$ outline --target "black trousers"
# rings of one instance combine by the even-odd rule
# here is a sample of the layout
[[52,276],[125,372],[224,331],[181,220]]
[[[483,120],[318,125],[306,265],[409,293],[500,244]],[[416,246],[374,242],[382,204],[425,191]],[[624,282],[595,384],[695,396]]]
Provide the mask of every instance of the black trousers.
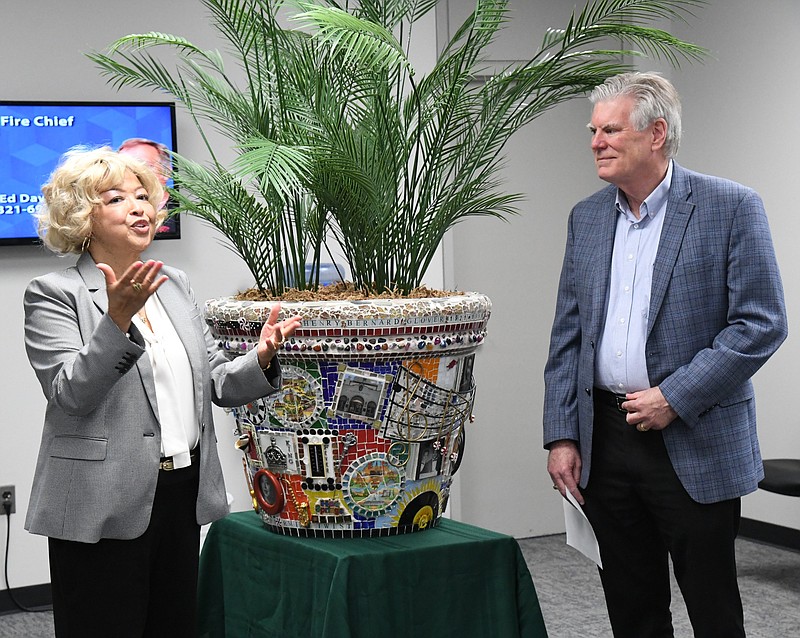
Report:
[[198,488],[199,462],[187,468],[160,472],[150,524],[143,535],[133,540],[102,539],[96,543],[82,543],[49,538],[49,552],[56,638],[135,638],[167,636],[175,638],[196,636],[196,600],[200,528],[196,521],[196,503]]
[[679,481],[668,456],[660,431],[641,432],[625,422],[625,414],[595,390],[595,417],[590,480],[584,492],[585,512],[597,535],[603,567],[600,574],[614,636],[618,638],[657,638],[673,636],[670,605],[669,557],[684,600],[696,638],[733,638],[745,636],[742,605],[737,582],[734,542],[738,532],[741,504],[739,498],[712,504],[701,504],[692,500]]

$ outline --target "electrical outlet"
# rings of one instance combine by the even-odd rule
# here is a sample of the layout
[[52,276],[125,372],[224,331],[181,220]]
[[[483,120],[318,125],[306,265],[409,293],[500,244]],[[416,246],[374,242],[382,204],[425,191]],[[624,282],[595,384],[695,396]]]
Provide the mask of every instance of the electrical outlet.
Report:
[[16,509],[15,486],[11,485],[0,486],[0,503],[3,507],[0,510],[0,514],[5,514],[5,504],[10,504],[10,513],[15,513]]

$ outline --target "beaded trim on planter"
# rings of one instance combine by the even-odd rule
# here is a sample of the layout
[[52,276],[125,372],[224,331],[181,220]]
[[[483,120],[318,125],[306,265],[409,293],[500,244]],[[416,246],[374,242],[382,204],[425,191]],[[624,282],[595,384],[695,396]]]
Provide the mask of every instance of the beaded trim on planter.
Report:
[[[438,352],[463,353],[471,351],[482,342],[486,334],[485,327],[491,313],[491,304],[485,295],[468,293],[453,297],[409,300],[401,299],[383,300],[282,303],[282,317],[301,313],[304,325],[283,346],[285,353],[304,358],[341,358],[345,359],[381,357],[381,352],[395,357],[394,351],[405,351],[416,356],[436,356]],[[269,314],[272,302],[239,302],[230,297],[208,301],[206,305],[207,321],[220,347],[232,355],[243,354],[255,347],[261,327]]]

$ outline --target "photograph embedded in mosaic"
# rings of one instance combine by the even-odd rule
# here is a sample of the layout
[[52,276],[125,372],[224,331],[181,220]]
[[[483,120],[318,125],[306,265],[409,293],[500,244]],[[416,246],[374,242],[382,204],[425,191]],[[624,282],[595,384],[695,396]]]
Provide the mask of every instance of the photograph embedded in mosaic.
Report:
[[392,378],[361,368],[354,368],[342,365],[340,369],[340,375],[334,402],[336,416],[370,422],[376,421],[379,417],[379,409],[382,407],[388,384]]
[[461,362],[460,377],[460,381],[458,389],[459,393],[466,393],[472,391],[474,387],[473,370],[475,356],[473,353],[462,358]]
[[442,456],[436,448],[433,439],[415,444],[417,449],[416,460],[416,469],[414,478],[419,479],[427,478],[435,476],[440,472],[442,463]]

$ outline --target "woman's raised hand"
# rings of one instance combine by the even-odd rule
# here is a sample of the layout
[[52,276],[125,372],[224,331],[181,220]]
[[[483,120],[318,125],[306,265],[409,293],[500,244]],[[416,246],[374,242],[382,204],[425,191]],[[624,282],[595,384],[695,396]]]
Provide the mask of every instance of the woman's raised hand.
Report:
[[124,333],[130,328],[131,319],[144,305],[147,299],[169,278],[165,275],[159,275],[164,262],[149,260],[145,262],[138,261],[129,266],[118,280],[111,266],[99,262],[96,267],[101,270],[105,276],[108,299],[108,315]]

